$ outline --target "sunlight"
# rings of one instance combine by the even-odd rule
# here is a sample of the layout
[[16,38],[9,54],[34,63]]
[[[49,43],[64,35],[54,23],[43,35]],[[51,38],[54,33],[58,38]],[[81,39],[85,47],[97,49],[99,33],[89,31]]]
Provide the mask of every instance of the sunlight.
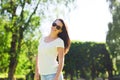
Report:
[[72,40],[88,41],[103,42],[105,42],[106,38],[106,35],[108,28],[107,26],[110,21],[111,23],[111,15],[109,11],[108,4],[105,0],[78,0],[77,4],[78,6],[78,8],[71,12],[70,16],[69,29],[70,36]]

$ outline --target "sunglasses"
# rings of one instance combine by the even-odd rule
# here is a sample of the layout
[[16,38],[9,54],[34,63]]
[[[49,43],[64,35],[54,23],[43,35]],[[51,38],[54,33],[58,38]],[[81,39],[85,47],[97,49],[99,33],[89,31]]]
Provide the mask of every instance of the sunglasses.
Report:
[[60,30],[62,28],[54,22],[53,24],[52,22],[52,26],[55,27],[56,27],[57,30]]

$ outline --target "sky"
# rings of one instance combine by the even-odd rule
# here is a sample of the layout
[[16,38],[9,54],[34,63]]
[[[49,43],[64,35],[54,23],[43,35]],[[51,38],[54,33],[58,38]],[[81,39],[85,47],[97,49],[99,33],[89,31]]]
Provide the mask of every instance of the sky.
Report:
[[106,36],[108,29],[108,23],[112,21],[112,17],[109,11],[109,6],[107,2],[105,1],[107,0],[77,0],[77,5],[78,7],[70,13],[70,19],[68,25],[69,23],[68,30],[69,28],[69,33],[71,40],[87,41],[101,42],[105,42],[106,38]]
[[[112,22],[112,18],[111,14],[109,10],[109,6],[107,2],[105,1],[107,0],[77,0],[76,4],[77,8],[73,9],[70,13],[66,13],[67,17],[62,16],[62,17],[67,25],[68,25],[68,29],[69,35],[71,40],[83,41],[100,42],[105,42],[106,40],[106,36],[108,29],[108,23],[111,22]],[[49,25],[51,24],[51,20],[46,20],[46,19],[41,23],[43,23],[41,27],[40,26],[41,30],[41,31],[43,35],[48,35],[50,30],[51,25],[50,27]],[[52,15],[54,19],[55,14],[52,13],[54,8],[55,7],[50,7],[49,9],[51,12],[50,11],[48,15],[48,11],[46,15],[47,16]],[[67,12],[62,8],[63,7],[59,8],[59,10],[61,9],[65,11],[63,13]],[[60,11],[59,13],[61,13]],[[48,17],[47,19],[49,19]],[[53,14],[50,14],[51,13]]]

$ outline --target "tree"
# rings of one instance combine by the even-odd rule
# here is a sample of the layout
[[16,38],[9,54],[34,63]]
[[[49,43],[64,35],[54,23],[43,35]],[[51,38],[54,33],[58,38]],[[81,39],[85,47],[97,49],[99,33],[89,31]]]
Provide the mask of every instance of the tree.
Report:
[[111,60],[109,51],[107,50],[106,45],[105,43],[101,43],[89,42],[80,42],[76,41],[71,43],[71,47],[69,53],[66,55],[65,60],[65,64],[64,68],[65,74],[66,79],[70,74],[70,80],[79,79],[79,78],[83,78],[87,80],[91,79],[94,80],[96,79],[94,78],[100,77],[104,78],[105,75],[106,77],[106,72],[108,72],[108,74],[109,80],[113,75],[112,73],[113,69],[112,60]]
[[[15,72],[16,67],[18,62],[18,58],[21,50],[21,44],[24,36],[24,32],[30,29],[32,29],[32,26],[38,26],[39,24],[39,19],[40,21],[39,17],[37,17],[34,15],[36,10],[37,10],[38,5],[40,1],[40,0],[38,2],[34,10],[31,14],[26,14],[26,10],[25,12],[24,10],[26,3],[30,4],[31,3],[30,0],[28,1],[12,1],[14,0],[7,1],[3,0],[5,1],[2,0],[1,3],[2,10],[1,11],[2,16],[1,17],[7,22],[8,20],[8,24],[5,24],[4,29],[5,27],[5,30],[9,32],[11,35],[10,50],[9,49],[10,60],[9,67],[8,78],[9,80],[13,80],[13,76]],[[20,16],[19,16],[16,14],[17,10],[19,4],[22,9],[21,14],[20,12]],[[36,18],[36,22],[34,21],[32,22],[31,20],[33,19]],[[4,19],[3,16],[8,16],[7,17],[7,20],[5,17]]]
[[120,74],[120,69],[119,65],[120,65],[119,61],[120,53],[120,30],[119,32],[120,28],[120,1],[118,0],[107,0],[109,1],[110,11],[112,15],[112,19],[113,21],[108,24],[108,29],[109,29],[107,34],[106,41],[106,42],[109,47],[112,58],[112,60],[114,61],[114,65],[117,67],[114,67],[115,71],[115,75],[117,75],[117,73]]

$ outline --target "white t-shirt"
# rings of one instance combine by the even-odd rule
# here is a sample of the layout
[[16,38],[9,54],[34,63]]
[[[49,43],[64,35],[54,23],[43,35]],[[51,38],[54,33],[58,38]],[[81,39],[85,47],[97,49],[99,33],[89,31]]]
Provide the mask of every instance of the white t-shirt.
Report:
[[56,59],[57,59],[58,51],[57,52],[57,47],[63,47],[64,49],[64,43],[62,39],[60,38],[58,38],[50,42],[45,42],[44,39],[45,41],[45,37],[42,37],[40,41],[40,43],[38,47],[38,65],[39,73],[42,75],[50,74],[58,72],[57,71],[58,63]]

